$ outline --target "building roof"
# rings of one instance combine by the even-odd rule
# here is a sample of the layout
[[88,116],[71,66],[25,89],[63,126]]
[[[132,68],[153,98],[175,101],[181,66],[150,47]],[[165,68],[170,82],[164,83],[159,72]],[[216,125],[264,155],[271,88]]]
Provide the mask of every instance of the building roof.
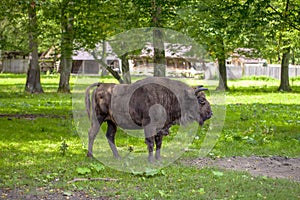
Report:
[[[192,46],[177,44],[166,43],[164,44],[165,52],[165,56],[169,58],[175,58],[196,59],[192,52]],[[88,51],[82,48],[78,50],[74,51],[74,55],[72,57],[73,60],[94,60],[94,58],[92,54]],[[153,57],[154,55],[154,49],[152,44],[151,43],[147,43],[143,49],[142,49],[140,54],[132,57]],[[106,59],[111,60],[119,59],[118,58],[118,56],[114,53],[112,47],[108,44],[110,43],[106,43],[107,45],[106,49],[107,51],[107,55]],[[102,44],[98,44],[96,48],[96,51],[101,52],[102,46]],[[98,59],[101,59],[101,56],[99,56]]]
[[264,63],[267,62],[266,59],[260,58],[258,55],[258,51],[256,49],[250,48],[236,48],[228,60],[237,59],[246,64]]
[[[165,52],[165,56],[167,57],[174,58],[179,58],[190,57],[192,56],[188,56],[192,48],[192,46],[183,45],[179,44],[176,44],[164,43]],[[150,43],[148,43],[142,50],[140,55],[138,56],[145,57],[153,57],[154,55],[154,48],[152,44]]]
[[[75,60],[95,60],[94,56],[92,54],[93,49],[89,51],[82,48],[78,50],[74,50],[73,53],[72,59]],[[118,59],[117,55],[113,52],[112,47],[108,44],[110,43],[105,43],[106,45],[106,59],[109,60],[113,60]],[[96,57],[99,59],[101,59],[102,44],[97,44],[94,50],[95,52],[99,52],[100,55]]]
[[74,53],[72,57],[73,60],[94,60],[94,58],[89,52],[84,50],[85,49],[80,49],[82,50],[78,50],[74,51]]

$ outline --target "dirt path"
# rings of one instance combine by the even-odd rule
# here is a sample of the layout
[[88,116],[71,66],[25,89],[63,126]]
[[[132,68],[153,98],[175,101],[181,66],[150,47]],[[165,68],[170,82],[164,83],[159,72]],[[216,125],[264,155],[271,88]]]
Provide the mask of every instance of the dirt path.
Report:
[[224,169],[234,170],[241,171],[247,171],[254,176],[266,176],[272,178],[282,178],[296,181],[300,182],[300,158],[289,158],[276,156],[270,157],[264,157],[252,156],[250,157],[234,157],[214,159],[210,158],[200,158],[192,160],[184,161],[186,163],[194,165],[201,167],[212,166],[218,167]]
[[[65,119],[69,116],[60,115],[42,114],[0,114],[0,118],[7,118],[8,120],[12,120],[13,118],[22,119],[32,120],[39,117],[44,118],[60,118]],[[71,114],[70,117],[72,117]]]

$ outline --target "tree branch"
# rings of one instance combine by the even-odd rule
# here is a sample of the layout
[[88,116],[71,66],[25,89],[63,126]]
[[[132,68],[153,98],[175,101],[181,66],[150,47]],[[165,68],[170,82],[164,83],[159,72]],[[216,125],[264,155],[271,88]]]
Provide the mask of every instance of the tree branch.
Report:
[[68,184],[81,181],[107,181],[105,182],[110,181],[119,181],[119,179],[107,178],[75,178],[72,180],[67,182]]
[[124,83],[123,79],[122,79],[118,73],[118,72],[115,71],[109,66],[104,62],[102,58],[100,59],[98,59],[94,51],[92,52],[91,53],[95,60],[107,69],[121,84]]
[[300,27],[298,27],[296,23],[295,25],[286,14],[288,10],[288,1],[285,8],[285,13],[283,17],[282,14],[275,8],[271,5],[269,3],[269,6],[275,13],[276,14],[280,16],[282,18],[280,19],[284,19],[282,21],[287,23],[293,28],[299,31],[300,31]]

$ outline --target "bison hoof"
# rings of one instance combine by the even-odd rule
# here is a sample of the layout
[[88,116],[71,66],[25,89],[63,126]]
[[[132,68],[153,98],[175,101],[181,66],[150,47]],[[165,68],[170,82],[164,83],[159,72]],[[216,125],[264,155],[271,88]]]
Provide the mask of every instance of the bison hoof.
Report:
[[113,157],[117,160],[121,160],[122,159],[121,156],[117,155],[119,156],[115,156]]
[[161,161],[161,156],[157,156],[156,154],[155,158],[157,161]]
[[148,158],[148,162],[151,164],[154,164],[155,162],[155,160],[153,156],[149,156]]
[[155,155],[155,159],[158,161],[162,160],[161,159],[160,149],[157,149]]

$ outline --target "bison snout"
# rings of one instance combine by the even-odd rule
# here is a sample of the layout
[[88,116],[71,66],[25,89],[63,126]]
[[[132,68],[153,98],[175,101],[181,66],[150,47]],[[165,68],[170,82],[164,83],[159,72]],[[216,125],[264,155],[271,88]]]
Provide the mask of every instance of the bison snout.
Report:
[[207,119],[209,119],[213,116],[213,112],[210,112],[207,117]]
[[214,112],[211,112],[207,113],[207,115],[205,117],[204,121],[210,119],[212,117],[213,113]]
[[199,123],[201,126],[205,123],[203,122],[211,118],[213,114],[213,112],[211,111],[206,113],[204,114],[206,115],[201,115],[199,122]]

